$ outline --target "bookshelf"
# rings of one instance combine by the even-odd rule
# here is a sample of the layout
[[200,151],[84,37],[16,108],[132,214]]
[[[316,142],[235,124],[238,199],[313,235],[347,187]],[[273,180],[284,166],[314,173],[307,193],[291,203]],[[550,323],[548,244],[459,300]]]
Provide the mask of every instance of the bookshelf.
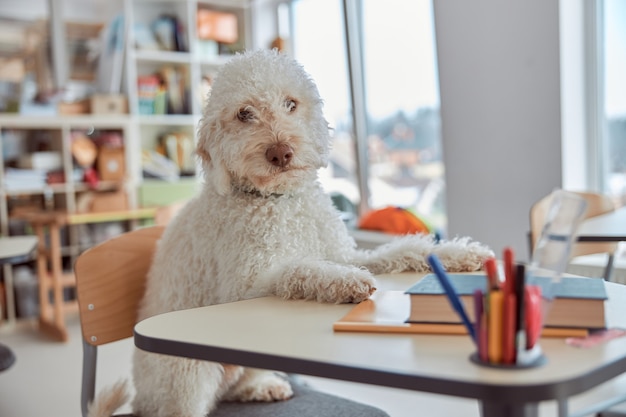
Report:
[[[128,103],[127,114],[31,115],[15,113],[0,113],[0,164],[0,233],[5,236],[34,233],[33,227],[22,214],[30,208],[73,213],[89,211],[89,195],[114,196],[116,202],[123,198],[125,210],[133,211],[167,205],[187,199],[197,192],[201,180],[193,153],[196,141],[196,129],[202,113],[203,102],[210,90],[210,80],[234,52],[252,46],[252,0],[119,0],[119,13],[123,16],[124,46],[121,56],[109,56],[113,83],[119,83]],[[96,170],[115,164],[123,166],[123,174],[112,180],[101,180],[95,186],[86,181],[72,148],[75,136],[81,135],[97,144],[100,134],[112,134],[122,139],[115,161],[101,166],[94,162]],[[65,221],[60,227],[62,266],[65,274],[71,270],[74,259],[85,249],[103,238],[102,233],[87,222],[76,224]],[[198,15],[223,14],[236,21],[236,40],[230,44],[202,38],[197,26]],[[48,157],[54,168],[56,179],[51,183],[41,176],[24,185],[14,180],[13,162],[22,155],[34,160],[39,157]],[[170,81],[166,88],[178,101],[161,103],[147,112],[138,80],[142,77],[155,77],[161,82]],[[180,176],[165,178],[147,169],[146,161],[151,161],[157,151],[165,153],[170,160],[185,161],[179,168]],[[52,44],[66,48],[70,33],[59,29],[71,10],[66,6],[50,11]],[[160,33],[167,33],[167,18],[177,22],[178,40],[167,47],[150,41],[146,35],[164,15]],[[7,311],[6,294],[15,290],[3,286],[0,290],[0,326],[21,317],[16,311]],[[52,65],[57,73],[73,74],[72,60],[56,62],[65,54],[55,48]],[[133,225],[123,219],[117,219],[119,232]],[[13,266],[3,269],[3,277],[14,272]],[[26,265],[33,271],[37,269],[34,261]],[[0,279],[0,284],[13,280]]]
[[[124,0],[125,14],[128,18],[127,25],[126,71],[130,112],[136,116],[135,128],[144,162],[150,161],[156,151],[166,154],[170,160],[178,161],[180,189],[189,189],[189,182],[199,181],[199,168],[189,154],[194,152],[196,141],[196,129],[202,113],[203,104],[210,91],[211,80],[232,54],[252,45],[251,36],[251,2],[247,0],[225,1],[213,0],[189,1],[163,0]],[[164,179],[144,168],[141,182],[140,199],[150,194],[150,190],[161,187],[155,184]],[[226,36],[208,32],[217,22],[210,20],[222,18],[226,20]],[[163,32],[168,34],[163,42]]]

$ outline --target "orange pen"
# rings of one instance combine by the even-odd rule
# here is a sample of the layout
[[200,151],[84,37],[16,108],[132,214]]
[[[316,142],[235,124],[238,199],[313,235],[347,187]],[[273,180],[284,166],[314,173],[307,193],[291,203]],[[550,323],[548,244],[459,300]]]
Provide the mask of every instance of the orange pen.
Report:
[[503,319],[504,295],[501,290],[492,290],[489,294],[488,327],[488,355],[490,363],[501,363],[503,356]]

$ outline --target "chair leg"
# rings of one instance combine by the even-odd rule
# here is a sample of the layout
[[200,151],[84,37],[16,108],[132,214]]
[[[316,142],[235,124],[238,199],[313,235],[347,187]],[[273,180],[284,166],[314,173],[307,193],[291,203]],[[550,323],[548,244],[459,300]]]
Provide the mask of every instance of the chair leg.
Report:
[[611,281],[612,276],[614,268],[614,261],[615,255],[612,253],[610,253],[607,262],[604,272],[603,276],[606,281]]
[[96,367],[97,361],[97,347],[89,344],[84,339],[82,340],[83,348],[83,364],[81,390],[81,411],[83,417],[87,417],[88,409],[89,404],[93,401],[95,393]]

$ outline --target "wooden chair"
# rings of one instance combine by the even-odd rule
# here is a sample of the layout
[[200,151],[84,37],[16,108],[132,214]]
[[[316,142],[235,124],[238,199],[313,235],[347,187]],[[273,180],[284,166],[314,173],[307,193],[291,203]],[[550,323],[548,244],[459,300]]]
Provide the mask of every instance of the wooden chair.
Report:
[[[607,282],[611,278],[613,271],[614,255],[618,247],[618,243],[577,242],[572,248],[570,259],[581,256],[600,253],[608,253],[608,258],[603,275]],[[551,204],[553,195],[551,194],[544,197],[532,205],[530,212],[530,230],[529,237],[530,251],[531,257],[534,250],[535,245],[541,234],[546,217]],[[587,208],[584,217],[586,219],[613,211],[617,208],[609,196],[600,193],[584,192],[571,192],[584,198],[587,203]]]
[[[94,399],[98,347],[113,342],[132,336],[139,304],[144,292],[145,280],[157,242],[164,230],[164,226],[152,226],[120,235],[83,252],[77,259],[75,265],[76,284],[82,334],[83,360],[81,407],[83,417],[87,416],[88,405]],[[294,389],[294,397],[287,401],[267,403],[222,403],[209,417],[311,417],[315,416],[378,417],[389,417],[385,412],[373,407],[313,390],[292,377],[291,381]]]

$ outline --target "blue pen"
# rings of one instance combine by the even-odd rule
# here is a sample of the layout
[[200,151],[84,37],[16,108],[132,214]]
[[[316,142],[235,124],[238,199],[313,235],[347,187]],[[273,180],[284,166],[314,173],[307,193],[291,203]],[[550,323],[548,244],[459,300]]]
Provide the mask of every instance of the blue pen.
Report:
[[430,254],[427,259],[433,271],[437,277],[447,296],[450,303],[453,308],[461,318],[463,323],[475,344],[477,341],[476,334],[474,328],[465,311],[463,305],[438,258],[434,254]]

